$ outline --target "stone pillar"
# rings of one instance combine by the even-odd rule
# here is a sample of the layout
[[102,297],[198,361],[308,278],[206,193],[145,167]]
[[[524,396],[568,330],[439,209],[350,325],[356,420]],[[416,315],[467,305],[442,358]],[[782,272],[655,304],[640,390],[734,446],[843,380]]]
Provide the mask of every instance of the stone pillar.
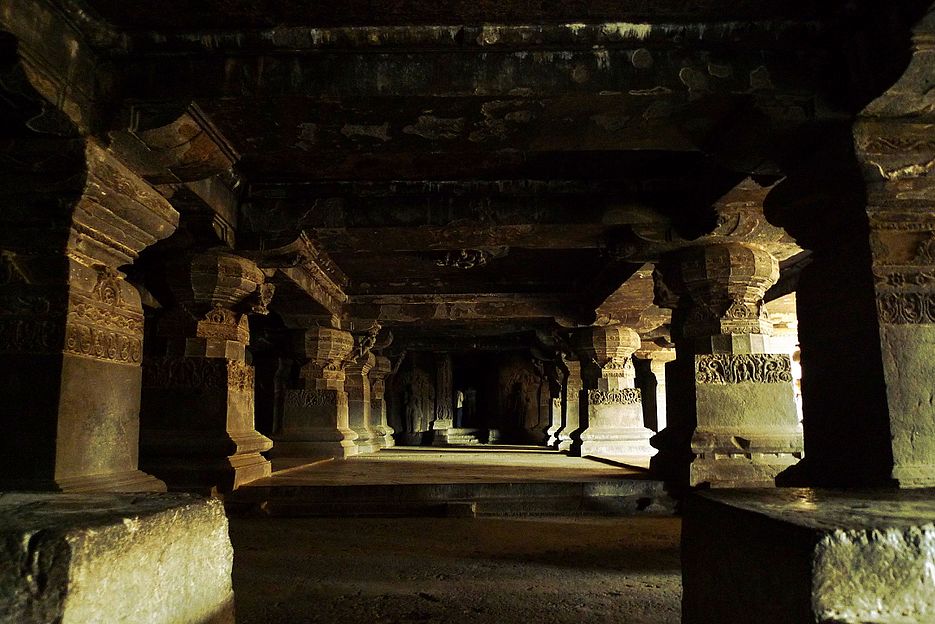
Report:
[[652,432],[644,426],[640,392],[635,386],[635,373],[630,356],[641,346],[639,335],[631,329],[621,326],[585,328],[576,333],[575,344],[582,361],[581,373],[583,384],[579,407],[581,432],[571,451],[580,455],[648,456],[655,452],[648,442]]
[[662,431],[666,427],[667,419],[666,388],[666,365],[674,359],[676,355],[674,349],[666,349],[643,352],[636,360],[637,370],[637,385],[641,388],[644,412],[644,421],[648,428],[656,432]]
[[438,354],[436,358],[435,411],[431,427],[433,434],[433,444],[445,444],[447,440],[447,430],[453,427],[453,399],[454,395],[453,380],[453,366],[451,354]]
[[143,319],[140,295],[119,269],[133,262],[144,248],[173,233],[179,216],[167,201],[111,153],[90,139],[46,137],[33,143],[24,136],[1,147],[6,184],[0,194],[0,351],[4,371],[0,378],[4,432],[0,447],[0,489],[60,490],[73,492],[165,490],[164,483],[138,470],[138,448]]
[[575,441],[573,435],[578,431],[580,422],[579,401],[582,390],[581,366],[579,361],[566,359],[564,363],[568,370],[568,375],[562,389],[562,395],[561,428],[556,434],[557,439],[556,448],[561,451],[570,451]]
[[732,242],[690,247],[666,255],[655,271],[657,305],[673,308],[672,331],[678,355],[668,366],[668,428],[653,439],[660,451],[652,466],[664,478],[693,485],[708,484],[713,486],[772,485],[777,474],[801,458],[802,440],[795,407],[789,355],[769,353],[768,335],[771,329],[762,302],[764,291],[778,279],[778,261],[764,249],[752,244]]
[[266,313],[265,307],[272,295],[272,287],[264,284],[264,274],[250,261],[223,250],[214,250],[193,255],[187,271],[180,267],[173,279],[178,306],[160,321],[159,333],[167,338],[166,355],[148,357],[144,363],[141,448],[143,465],[166,481],[171,489],[213,492],[229,492],[246,483],[271,474],[270,463],[261,453],[270,449],[272,442],[256,431],[254,419],[254,369],[246,360],[246,348],[250,341],[248,312]]
[[387,406],[385,398],[385,380],[392,370],[391,360],[383,356],[376,356],[368,377],[371,382],[371,421],[373,429],[376,435],[375,440],[380,448],[388,448],[394,446],[395,442],[393,437],[394,431],[387,421]]
[[558,437],[563,425],[563,411],[564,407],[563,392],[567,382],[568,371],[560,361],[547,364],[548,388],[548,409],[549,424],[546,430],[546,447],[557,448],[559,441]]
[[326,457],[345,458],[356,455],[358,451],[355,441],[357,434],[349,427],[348,398],[345,389],[345,364],[354,347],[354,338],[349,332],[326,327],[315,327],[295,332],[294,350],[309,361],[302,367],[297,386],[285,390],[282,422],[278,431],[273,435],[274,443],[271,456],[292,459],[310,459]]
[[[868,185],[868,207],[873,275],[886,404],[884,415],[888,431],[883,441],[887,446],[879,456],[890,465],[888,477],[902,487],[935,487],[935,185],[931,171],[935,162],[935,143],[931,140],[932,126],[924,123],[876,122],[867,121],[858,129],[858,142],[867,152],[862,156],[876,167]],[[917,56],[917,63],[926,62],[925,82],[930,85],[935,78],[935,48],[929,47],[926,54]],[[813,439],[809,444],[823,447],[832,441]],[[930,28],[935,31],[934,11],[930,17]],[[935,41],[935,32],[930,32],[928,42]]]
[[375,356],[368,352],[356,361],[347,365],[345,369],[345,388],[348,399],[348,420],[350,428],[358,435],[355,441],[358,454],[375,452],[380,449],[377,433],[372,427],[371,408],[371,385],[369,374],[375,363]]

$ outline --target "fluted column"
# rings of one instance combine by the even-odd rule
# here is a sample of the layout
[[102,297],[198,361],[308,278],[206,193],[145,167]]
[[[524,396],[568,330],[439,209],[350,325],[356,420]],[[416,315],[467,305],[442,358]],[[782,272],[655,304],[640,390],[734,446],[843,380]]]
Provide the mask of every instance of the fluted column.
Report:
[[388,448],[394,446],[395,442],[393,437],[394,431],[387,422],[387,407],[385,397],[385,381],[392,369],[391,361],[383,356],[375,356],[374,364],[370,371],[369,376],[371,383],[371,423],[376,436],[376,443],[382,448]]
[[4,435],[0,444],[0,489],[60,490],[77,492],[117,490],[136,491],[165,489],[164,483],[138,470],[138,448],[143,319],[140,295],[120,269],[134,261],[143,249],[170,235],[178,224],[178,214],[168,202],[107,149],[90,139],[49,136],[29,138],[28,133],[1,146],[2,174],[9,183],[0,192],[0,352],[3,362],[0,390]]
[[295,352],[307,360],[294,387],[284,390],[282,421],[273,436],[274,444],[270,456],[294,459],[311,459],[325,457],[346,458],[357,454],[358,450],[355,441],[357,434],[349,427],[348,398],[345,389],[345,366],[354,347],[354,338],[349,332],[327,327],[315,327],[294,332],[293,348]]
[[159,332],[167,342],[166,354],[148,356],[144,363],[141,448],[143,465],[166,481],[172,489],[214,492],[228,492],[248,482],[270,475],[270,463],[261,453],[270,449],[272,442],[256,431],[254,419],[254,368],[246,361],[246,348],[250,341],[248,313],[266,313],[266,307],[273,293],[272,287],[264,283],[264,274],[250,261],[222,249],[196,253],[186,267],[179,267],[172,279],[178,306],[159,321]]
[[667,367],[669,427],[653,439],[660,452],[652,465],[661,476],[693,485],[708,484],[715,486],[770,485],[778,473],[801,458],[802,440],[794,403],[790,359],[788,355],[770,353],[768,339],[771,328],[762,302],[764,291],[779,278],[778,261],[765,250],[753,244],[730,242],[686,248],[666,255],[655,271],[657,305],[673,308],[672,331],[678,357]]
[[582,360],[581,372],[583,384],[579,407],[581,429],[578,438],[572,446],[572,452],[583,455],[649,456],[655,451],[648,442],[652,432],[644,426],[640,391],[635,386],[635,375],[631,357],[641,344],[639,335],[631,329],[620,326],[586,328],[575,333],[575,345]]

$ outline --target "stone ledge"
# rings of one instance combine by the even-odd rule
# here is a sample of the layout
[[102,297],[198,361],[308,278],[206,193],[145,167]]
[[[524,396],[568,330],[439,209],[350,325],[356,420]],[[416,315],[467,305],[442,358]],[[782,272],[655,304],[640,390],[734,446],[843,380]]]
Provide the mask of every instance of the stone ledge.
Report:
[[762,624],[790,624],[819,622],[893,624],[935,621],[935,490],[913,490],[839,491],[793,488],[721,491],[695,494],[686,501],[682,539],[683,588],[683,620],[684,624],[719,622]]
[[86,495],[30,493],[1,493],[0,498],[0,621],[24,624],[55,622],[89,622],[118,621],[128,624],[232,624],[234,620],[231,580],[232,550],[222,503],[186,494]]

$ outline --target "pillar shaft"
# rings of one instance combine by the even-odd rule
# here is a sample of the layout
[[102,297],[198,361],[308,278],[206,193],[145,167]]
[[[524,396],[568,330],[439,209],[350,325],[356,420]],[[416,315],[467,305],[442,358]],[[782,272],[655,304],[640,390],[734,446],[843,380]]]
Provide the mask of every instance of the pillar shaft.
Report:
[[565,359],[564,363],[568,370],[568,376],[562,390],[563,396],[561,416],[561,427],[557,433],[557,449],[561,451],[570,451],[576,439],[572,436],[578,432],[580,425],[580,417],[579,404],[582,387],[581,366],[579,361]]
[[385,398],[386,378],[391,373],[392,367],[390,360],[383,356],[375,356],[374,365],[369,374],[371,385],[371,420],[376,437],[376,441],[380,448],[388,448],[394,446],[395,442],[393,437],[394,431],[387,421],[387,406]]
[[[164,199],[109,152],[91,140],[46,138],[33,144],[26,140],[10,142],[21,152],[5,158],[19,182],[0,195],[0,345],[5,371],[0,380],[6,434],[0,444],[0,489],[33,489],[77,491],[165,489],[162,482],[137,470],[143,317],[139,294],[118,269],[134,260],[144,248],[169,235],[177,225],[178,215]],[[45,161],[56,165],[48,171]]]
[[254,416],[254,368],[246,362],[246,348],[250,340],[248,310],[263,311],[272,293],[264,283],[264,276],[252,262],[225,251],[211,251],[193,255],[186,268],[179,267],[182,276],[176,294],[179,305],[160,321],[159,333],[166,338],[166,353],[149,355],[144,363],[143,430],[141,440],[143,464],[166,481],[172,489],[214,492],[228,492],[248,482],[271,475],[270,462],[260,454],[270,449],[272,442],[256,431]]
[[285,390],[282,421],[279,430],[272,435],[275,442],[271,453],[273,457],[296,459],[309,459],[325,457],[346,458],[357,454],[356,434],[349,426],[348,398],[345,389],[345,366],[354,347],[354,338],[349,332],[325,327],[315,327],[295,332],[293,349],[307,361],[295,386]]
[[660,452],[652,465],[662,477],[692,485],[709,484],[716,487],[772,484],[777,474],[801,457],[802,445],[793,395],[790,358],[786,355],[769,353],[769,324],[762,301],[765,290],[778,279],[778,262],[766,250],[750,244],[729,242],[687,248],[667,255],[656,268],[657,304],[673,308],[673,333],[678,357],[667,366],[668,428],[653,439]]
[[580,431],[571,451],[580,455],[650,456],[654,451],[648,442],[652,432],[644,426],[641,393],[635,386],[635,374],[631,357],[641,345],[639,335],[631,329],[620,326],[587,328],[579,331],[575,337],[576,346],[582,360],[581,373],[583,384],[579,405]]
[[375,356],[368,352],[356,361],[349,364],[345,370],[345,388],[348,398],[348,410],[349,426],[357,435],[355,442],[358,454],[365,453],[370,453],[380,449],[377,433],[373,427],[371,385],[369,375],[375,364]]

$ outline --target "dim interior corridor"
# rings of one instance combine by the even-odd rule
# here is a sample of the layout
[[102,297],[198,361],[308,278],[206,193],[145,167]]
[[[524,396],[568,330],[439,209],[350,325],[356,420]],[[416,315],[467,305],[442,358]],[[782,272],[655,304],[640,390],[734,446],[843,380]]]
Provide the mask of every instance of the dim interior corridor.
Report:
[[232,518],[230,528],[234,551],[233,580],[239,624],[322,623],[332,624],[449,623],[579,623],[674,624],[680,621],[679,519],[668,515],[613,518],[585,517],[537,518]]

